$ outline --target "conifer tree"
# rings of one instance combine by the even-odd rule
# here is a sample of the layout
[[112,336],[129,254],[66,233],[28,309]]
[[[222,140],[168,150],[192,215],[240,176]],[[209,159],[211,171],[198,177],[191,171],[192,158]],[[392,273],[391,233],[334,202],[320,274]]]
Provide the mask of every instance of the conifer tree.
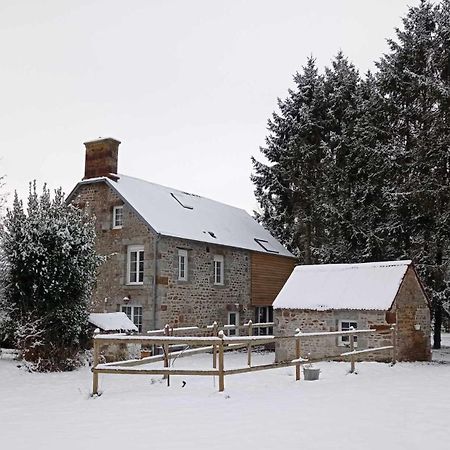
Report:
[[260,149],[267,159],[269,164],[264,164],[253,158],[255,174],[251,177],[256,187],[255,194],[261,206],[262,213],[259,218],[272,232],[306,263],[315,262],[320,244],[322,231],[320,221],[321,190],[323,150],[322,141],[324,125],[325,105],[323,77],[319,75],[313,58],[309,58],[302,72],[294,76],[295,90],[290,90],[288,99],[278,101],[280,113],[274,113],[268,125],[270,134],[266,140],[266,147]]
[[388,104],[387,114],[390,125],[389,145],[393,163],[391,179],[397,190],[391,193],[392,203],[392,247],[397,249],[396,258],[414,258],[432,300],[435,317],[435,349],[440,347],[440,327],[442,312],[442,303],[448,295],[448,259],[450,232],[448,221],[450,211],[449,194],[450,186],[448,108],[449,89],[448,76],[448,36],[449,24],[442,17],[448,9],[448,1],[439,6],[423,0],[418,7],[411,8],[403,21],[403,30],[397,30],[397,41],[389,41],[390,51],[378,64],[379,71],[378,76],[380,90]]
[[358,107],[358,93],[360,78],[356,69],[340,51],[333,61],[331,67],[325,69],[326,124],[323,135],[325,176],[322,181],[325,197],[322,206],[324,211],[322,217],[327,232],[323,244],[321,262],[337,262],[354,259],[359,225],[354,221],[355,209],[355,187],[358,183],[359,165],[358,150],[355,146],[355,131]]
[[2,244],[6,265],[4,296],[9,318],[9,327],[12,331],[14,340],[26,360],[34,364],[34,368],[41,371],[73,368],[77,363],[77,353],[86,343],[87,335],[87,309],[98,266],[101,261],[95,250],[95,232],[93,220],[86,215],[83,211],[65,203],[62,191],[58,189],[52,199],[48,189],[44,186],[42,194],[38,196],[35,183],[31,187],[26,211],[16,193],[12,209],[7,212],[2,238]]

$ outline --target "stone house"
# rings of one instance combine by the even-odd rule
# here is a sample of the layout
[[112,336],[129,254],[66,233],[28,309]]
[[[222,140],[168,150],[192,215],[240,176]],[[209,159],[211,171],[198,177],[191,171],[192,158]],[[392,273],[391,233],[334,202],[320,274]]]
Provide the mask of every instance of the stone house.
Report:
[[[274,303],[275,336],[293,335],[298,327],[302,332],[333,331],[345,331],[353,327],[357,329],[366,329],[375,328],[388,330],[391,324],[396,323],[397,359],[405,361],[429,361],[431,357],[431,337],[430,304],[411,261],[394,261],[388,262],[297,266],[278,295]],[[302,357],[310,354],[312,358],[332,357],[343,353],[349,344],[349,336],[306,338],[302,341]],[[371,335],[361,335],[357,337],[356,345],[363,349],[391,345],[391,338],[388,333],[384,335],[375,333]],[[294,358],[294,343],[290,341],[282,341],[276,345],[276,359],[281,361]],[[378,360],[390,360],[390,351],[368,354],[367,359]]]
[[174,326],[207,325],[216,320],[220,324],[242,324],[250,319],[259,322],[272,321],[272,302],[295,266],[295,257],[243,210],[196,195],[127,176],[118,174],[118,148],[120,143],[112,137],[86,142],[85,176],[68,196],[68,201],[96,216],[97,251],[108,258],[100,269],[92,301],[92,312],[125,312],[142,332],[161,327],[168,323]]

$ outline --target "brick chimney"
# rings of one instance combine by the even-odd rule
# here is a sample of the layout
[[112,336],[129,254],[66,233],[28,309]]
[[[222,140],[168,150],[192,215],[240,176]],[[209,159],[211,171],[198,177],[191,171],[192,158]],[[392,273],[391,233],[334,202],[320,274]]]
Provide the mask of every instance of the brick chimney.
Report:
[[83,179],[86,179],[100,177],[108,177],[114,179],[118,178],[110,175],[117,174],[118,168],[118,148],[121,142],[113,138],[100,138],[96,140],[85,142],[84,144],[86,148],[85,167],[85,174]]

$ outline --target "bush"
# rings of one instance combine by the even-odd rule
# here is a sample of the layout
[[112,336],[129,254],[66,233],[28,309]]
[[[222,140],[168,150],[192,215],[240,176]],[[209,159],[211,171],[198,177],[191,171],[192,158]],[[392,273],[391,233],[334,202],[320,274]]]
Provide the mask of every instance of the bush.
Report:
[[8,329],[17,348],[21,350],[24,359],[34,365],[34,370],[46,371],[53,370],[69,370],[75,367],[79,358],[79,352],[88,344],[88,305],[98,266],[102,260],[95,252],[95,231],[93,219],[80,209],[66,203],[61,189],[57,190],[52,200],[49,190],[44,186],[42,194],[38,197],[35,183],[31,186],[26,212],[16,193],[12,209],[8,211],[5,219],[2,240],[2,248],[5,261],[4,287],[3,302],[6,307]]

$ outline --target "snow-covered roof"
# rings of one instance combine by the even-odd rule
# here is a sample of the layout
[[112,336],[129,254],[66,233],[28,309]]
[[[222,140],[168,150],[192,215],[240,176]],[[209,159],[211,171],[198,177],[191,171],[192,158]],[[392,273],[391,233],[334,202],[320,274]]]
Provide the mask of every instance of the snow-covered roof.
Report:
[[162,235],[221,245],[292,257],[294,256],[244,210],[231,206],[200,196],[120,174],[112,179],[105,177],[89,179],[80,182],[69,196],[69,200],[80,184],[87,184],[99,182],[106,182],[153,230]]
[[390,308],[393,302],[407,270],[411,263],[410,259],[405,261],[398,261],[352,264],[306,265],[296,267],[276,298],[273,305],[274,309],[311,309],[315,310],[338,309],[359,309],[386,310]]
[[116,312],[112,313],[90,313],[88,319],[90,323],[104,331],[138,331],[138,328],[136,326],[128,317],[124,312]]

